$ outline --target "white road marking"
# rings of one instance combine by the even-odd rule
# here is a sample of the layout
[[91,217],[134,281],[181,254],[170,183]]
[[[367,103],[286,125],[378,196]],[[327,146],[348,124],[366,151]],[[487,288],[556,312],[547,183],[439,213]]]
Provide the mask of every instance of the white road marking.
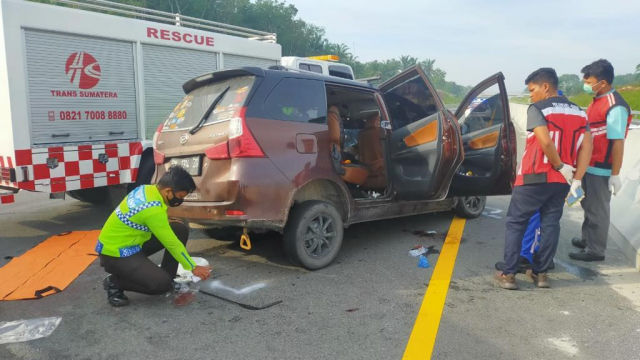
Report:
[[567,337],[560,338],[552,338],[546,339],[558,349],[570,355],[576,355],[579,350],[576,345],[576,344],[571,338]]

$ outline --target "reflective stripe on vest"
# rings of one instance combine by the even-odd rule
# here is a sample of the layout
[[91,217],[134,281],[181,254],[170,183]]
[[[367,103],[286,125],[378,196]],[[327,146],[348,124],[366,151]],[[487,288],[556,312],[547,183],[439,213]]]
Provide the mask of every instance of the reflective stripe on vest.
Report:
[[156,207],[160,207],[162,202],[156,201],[151,202],[145,203],[139,206],[129,210],[127,213],[122,213],[119,207],[116,210],[116,216],[126,225],[134,229],[146,232],[152,231],[146,226],[135,223],[129,219],[142,211],[149,208]]

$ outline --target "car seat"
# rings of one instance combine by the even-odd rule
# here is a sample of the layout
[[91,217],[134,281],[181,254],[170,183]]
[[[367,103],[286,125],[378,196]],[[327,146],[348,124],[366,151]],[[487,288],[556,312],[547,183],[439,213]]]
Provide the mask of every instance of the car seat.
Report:
[[369,174],[362,187],[366,190],[372,190],[382,192],[387,186],[387,179],[384,153],[381,141],[385,136],[385,131],[380,125],[380,114],[375,114],[366,118],[365,127],[358,135],[358,141],[359,159],[369,168]]
[[346,163],[342,161],[342,123],[338,107],[336,106],[330,106],[328,112],[327,121],[329,132],[329,140],[332,159],[334,167],[340,176],[345,182],[357,185],[362,185],[366,180],[369,174],[368,166],[350,163]]

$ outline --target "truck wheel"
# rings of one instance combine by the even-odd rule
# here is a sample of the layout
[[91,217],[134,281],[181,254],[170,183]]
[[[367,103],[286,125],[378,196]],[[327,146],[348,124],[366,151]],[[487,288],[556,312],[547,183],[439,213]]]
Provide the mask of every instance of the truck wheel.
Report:
[[215,228],[205,229],[204,231],[210,238],[223,241],[239,241],[242,234],[242,227],[229,226],[227,227]]
[[100,205],[105,203],[109,198],[109,192],[108,187],[99,187],[95,188],[83,189],[77,190],[73,190],[68,192],[69,196],[77,200],[88,203],[96,205]]
[[462,218],[470,219],[474,219],[480,216],[484,210],[486,205],[486,197],[482,196],[477,197],[464,197],[458,198],[458,201],[454,210],[455,215]]
[[137,177],[135,183],[129,183],[127,187],[127,191],[130,192],[139,186],[143,185],[150,184],[156,169],[153,160],[152,156],[145,153],[142,158],[140,164]]
[[296,265],[300,265],[309,270],[316,270],[328,266],[336,257],[342,244],[344,228],[342,219],[335,206],[327,202],[315,201],[307,201],[293,207],[288,221],[284,231],[284,243],[285,251],[290,261]]

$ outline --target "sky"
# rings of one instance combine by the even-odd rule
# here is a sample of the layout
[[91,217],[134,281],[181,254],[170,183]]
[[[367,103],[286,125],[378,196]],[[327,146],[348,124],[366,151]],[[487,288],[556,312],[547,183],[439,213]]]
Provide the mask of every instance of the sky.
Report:
[[436,59],[435,66],[447,71],[447,79],[462,85],[474,85],[500,70],[505,74],[508,93],[521,93],[525,88],[524,79],[533,71],[541,67],[554,67],[559,75],[568,73],[579,74],[582,67],[600,58],[606,58],[613,64],[616,74],[633,73],[640,62],[640,1],[636,0],[434,0],[287,0],[298,8],[300,19],[325,28],[327,38],[333,42],[346,43],[360,61],[383,60],[408,55],[423,59]]

